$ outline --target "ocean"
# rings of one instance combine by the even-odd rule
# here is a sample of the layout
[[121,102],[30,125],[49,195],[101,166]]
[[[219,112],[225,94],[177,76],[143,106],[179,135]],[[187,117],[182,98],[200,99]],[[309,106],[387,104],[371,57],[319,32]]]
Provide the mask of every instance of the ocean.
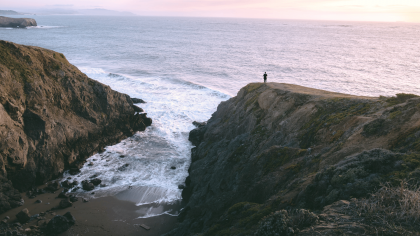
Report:
[[[114,90],[145,100],[147,104],[139,104],[153,120],[153,124],[144,132],[140,132],[116,145],[107,147],[105,152],[90,157],[76,179],[80,182],[96,174],[105,186],[95,190],[95,196],[80,190],[76,192],[79,196],[90,197],[114,196],[143,205],[151,206],[149,210],[139,213],[139,217],[144,218],[162,214],[177,215],[176,211],[160,207],[159,203],[178,204],[181,198],[181,191],[178,186],[184,183],[190,163],[190,150],[192,146],[188,140],[188,132],[194,128],[192,121],[207,121],[220,103],[236,95],[240,88],[251,82],[261,82],[265,71],[268,75],[268,82],[282,82],[355,95],[372,96],[391,96],[397,93],[420,93],[420,24],[363,22],[306,21],[262,19],[197,18],[170,17],[51,15],[47,16],[29,16],[36,19],[38,26],[25,29],[0,28],[0,39],[54,50],[64,54],[68,60],[91,78],[108,85]],[[63,179],[70,175],[65,173]],[[94,165],[88,166],[91,161]]]

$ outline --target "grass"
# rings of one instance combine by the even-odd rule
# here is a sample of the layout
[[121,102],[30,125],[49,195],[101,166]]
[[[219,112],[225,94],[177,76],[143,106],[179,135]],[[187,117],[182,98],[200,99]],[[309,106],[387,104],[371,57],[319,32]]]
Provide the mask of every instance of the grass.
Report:
[[[367,113],[371,107],[370,103],[367,102],[353,101],[346,99],[331,99],[326,101],[325,107],[318,107],[318,110],[304,126],[302,126],[301,131],[304,131],[299,135],[300,145],[301,148],[308,148],[318,142],[321,141],[316,138],[318,131],[324,128],[328,128],[332,125],[336,125],[342,122],[346,118]],[[336,139],[340,139],[339,135],[344,133],[344,130],[336,133],[337,134]]]
[[386,99],[386,101],[388,104],[388,106],[392,106],[406,102],[407,100],[412,98],[419,97],[418,95],[412,94],[411,94],[400,93],[395,95],[397,96]]
[[410,229],[414,228],[417,232],[420,228],[420,187],[416,185],[412,185],[405,181],[401,181],[400,186],[392,186],[389,184],[383,184],[379,190],[366,199],[361,199],[357,200],[356,208],[352,210],[354,214],[363,217],[366,223],[395,231]]

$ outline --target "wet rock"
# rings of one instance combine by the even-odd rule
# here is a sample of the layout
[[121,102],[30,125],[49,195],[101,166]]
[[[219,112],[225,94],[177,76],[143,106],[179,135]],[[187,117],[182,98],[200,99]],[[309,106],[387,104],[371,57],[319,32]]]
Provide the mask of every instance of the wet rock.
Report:
[[29,221],[31,217],[29,213],[29,210],[26,208],[25,208],[19,212],[16,216],[17,220],[21,223],[25,223]]
[[83,180],[85,181],[82,181],[82,186],[83,190],[88,191],[90,191],[94,189],[95,188],[94,184],[87,181],[88,180]]
[[75,188],[71,190],[71,192],[75,192],[81,188],[79,187],[75,187]]
[[129,164],[125,164],[121,166],[117,169],[120,171],[122,171],[126,170],[126,169],[129,165]]
[[34,202],[36,203],[42,203],[42,200],[39,199]]
[[106,187],[108,185],[104,184],[100,184],[100,187]]
[[135,103],[147,103],[143,100],[138,98],[131,98],[132,102]]
[[70,212],[68,212],[63,215],[64,216],[58,215],[54,216],[48,223],[46,227],[46,231],[47,235],[56,235],[64,232],[68,230],[71,226],[75,224],[75,218],[72,216]]
[[90,178],[95,178],[99,176],[99,174],[95,174],[89,177]]
[[66,194],[63,192],[62,192],[56,197],[59,198],[67,198]]
[[185,187],[185,185],[178,185],[178,189],[184,189]]
[[196,128],[197,126],[197,128],[206,126],[207,122],[199,122],[195,121],[192,123]]
[[204,124],[202,125],[200,125],[196,128],[191,131],[190,131],[188,140],[194,145],[197,146],[203,141],[204,137],[204,133],[206,132],[207,128],[208,127]]
[[75,196],[71,195],[72,196],[69,196],[70,203],[71,201],[72,203],[78,201],[78,198]]
[[177,168],[175,166],[171,166],[170,169],[175,170]]
[[135,105],[133,105],[133,110],[136,112],[143,112],[145,111],[141,108]]
[[59,206],[61,209],[64,209],[72,206],[72,201],[71,203],[68,199],[64,199],[60,201]]
[[53,193],[59,189],[59,183],[55,181],[53,182],[48,184],[47,187],[46,187],[43,189],[47,192],[49,192]]
[[90,201],[89,200],[84,198],[81,200],[85,203]]
[[77,168],[70,168],[69,173],[71,175],[76,175],[80,173],[80,170]]
[[93,166],[94,164],[95,163],[91,162],[87,165],[89,166]]
[[9,216],[5,216],[5,218],[3,219],[9,220],[11,218]]
[[68,177],[67,180],[73,179],[72,178],[72,177]]
[[121,155],[118,157],[123,158],[125,157],[125,155]]
[[101,180],[97,178],[90,180],[90,184],[91,183],[96,186],[100,184],[101,184],[102,180]]

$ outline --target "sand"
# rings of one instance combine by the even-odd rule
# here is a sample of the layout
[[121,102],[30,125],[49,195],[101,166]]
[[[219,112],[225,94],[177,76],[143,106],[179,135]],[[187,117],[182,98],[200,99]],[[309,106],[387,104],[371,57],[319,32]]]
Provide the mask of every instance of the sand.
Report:
[[[63,198],[56,198],[62,189],[54,193],[48,193],[36,196],[36,198],[30,199],[24,193],[22,196],[25,202],[23,206],[10,210],[0,215],[0,219],[4,219],[5,215],[10,217],[10,222],[16,221],[16,214],[26,207],[31,215],[39,214],[41,212],[46,212],[46,218],[51,219],[55,214],[62,215],[69,211],[76,219],[76,224],[67,231],[61,234],[63,236],[90,235],[94,236],[98,235],[122,235],[120,236],[141,235],[154,236],[161,235],[175,228],[177,223],[176,216],[164,215],[143,219],[138,217],[148,210],[152,205],[136,206],[133,202],[121,200],[115,197],[105,197],[89,200],[89,202],[83,202],[81,198],[70,207],[65,209],[56,209],[51,212],[47,211],[54,207],[58,207],[59,203]],[[152,206],[165,210],[170,209],[181,210],[181,204],[167,205],[159,205],[156,204]],[[36,225],[40,223],[35,220],[23,225],[24,229],[32,225]],[[146,230],[139,225],[146,224],[151,230]],[[40,199],[43,203],[34,203]],[[129,190],[128,192],[124,194],[129,194]]]

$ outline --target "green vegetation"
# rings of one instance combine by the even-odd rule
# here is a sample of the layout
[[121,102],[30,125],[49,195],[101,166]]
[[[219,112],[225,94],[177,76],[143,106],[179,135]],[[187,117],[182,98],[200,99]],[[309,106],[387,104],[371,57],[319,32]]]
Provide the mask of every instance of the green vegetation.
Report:
[[388,98],[386,101],[387,102],[389,106],[393,106],[398,104],[406,102],[407,100],[412,98],[419,97],[418,95],[412,94],[399,93],[398,95],[397,93],[395,97]]
[[[303,131],[299,137],[300,141],[301,148],[308,148],[316,143],[316,135],[319,130],[341,123],[346,118],[367,113],[370,110],[371,106],[369,102],[359,101],[354,101],[347,99],[336,99],[328,99],[323,107],[318,107],[318,111],[312,116],[311,120],[304,125],[300,130]],[[337,132],[338,136],[341,133]]]
[[411,129],[406,132],[403,133],[396,138],[391,144],[391,149],[397,151],[402,152],[406,152],[411,151],[420,152],[420,127],[416,127]]

